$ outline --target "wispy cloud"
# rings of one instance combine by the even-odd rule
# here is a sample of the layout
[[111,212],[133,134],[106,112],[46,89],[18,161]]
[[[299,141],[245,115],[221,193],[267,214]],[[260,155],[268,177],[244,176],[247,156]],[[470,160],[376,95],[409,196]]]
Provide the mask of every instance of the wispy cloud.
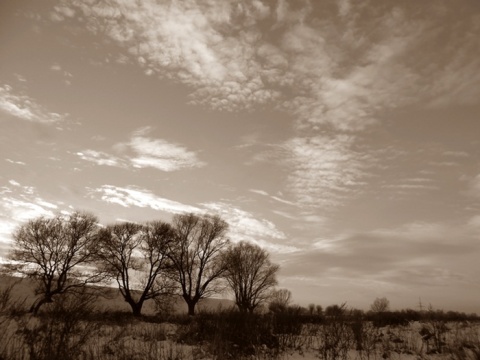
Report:
[[261,190],[255,189],[251,189],[248,191],[264,196],[269,196],[268,192]]
[[274,223],[258,217],[253,214],[236,207],[223,202],[211,203],[206,203],[195,205],[191,205],[185,204],[158,196],[148,190],[133,186],[121,187],[110,185],[104,185],[95,189],[90,189],[90,196],[95,199],[98,198],[105,202],[119,205],[126,208],[133,207],[148,208],[173,214],[178,214],[191,212],[198,214],[209,214],[218,215],[228,222],[230,229],[230,235],[233,240],[237,241],[244,240],[252,242],[276,252],[290,252],[298,250],[293,246],[278,243],[286,239],[286,235],[276,227]]
[[461,151],[445,151],[443,154],[446,156],[460,158],[467,158],[470,156],[467,152]]
[[339,205],[346,196],[352,196],[359,187],[364,184],[364,179],[367,174],[367,168],[372,161],[366,153],[355,150],[354,138],[348,135],[328,136],[324,135],[307,138],[294,138],[286,144],[291,154],[290,161],[293,171],[288,178],[290,190],[299,202],[305,205],[316,207],[329,208]]
[[57,63],[54,63],[49,69],[53,71],[62,74],[64,79],[63,80],[66,85],[71,85],[71,78],[73,78],[73,74],[63,69],[61,65]]
[[[117,144],[113,147],[121,154],[117,155],[110,154],[103,151],[99,151],[88,149],[75,153],[82,159],[100,165],[128,168],[130,165],[136,168],[144,168],[151,167],[166,172],[175,171],[183,169],[201,167],[205,165],[205,162],[199,160],[196,153],[187,149],[184,146],[161,139],[154,139],[145,136],[151,130],[148,128],[143,128],[134,132],[129,142]],[[126,153],[128,151],[134,152],[133,155]]]
[[469,191],[472,195],[476,197],[480,197],[480,174],[478,174],[469,181]]
[[25,166],[26,164],[26,163],[21,161],[17,161],[10,159],[6,158],[8,159],[5,159],[5,161],[9,162],[9,163],[18,165]]
[[65,116],[57,113],[49,112],[46,110],[33,99],[25,95],[15,94],[12,87],[8,85],[0,86],[0,110],[1,110],[17,118],[33,122],[48,124],[52,124],[63,120]]
[[[323,283],[333,285],[339,281],[350,283],[354,292],[364,287],[374,291],[380,287],[382,291],[391,288],[404,290],[410,286],[422,285],[424,291],[426,286],[430,289],[434,287],[451,287],[467,283],[472,270],[457,260],[466,256],[474,258],[479,255],[475,237],[465,224],[449,225],[437,223],[415,222],[395,228],[378,229],[369,232],[341,234],[335,238],[320,239],[310,248],[291,255],[283,264],[286,273],[292,276],[302,276],[313,280],[321,277]],[[409,292],[408,296],[419,296]]]
[[151,167],[168,172],[188,168],[201,167],[206,164],[198,159],[196,153],[188,150],[183,146],[160,139],[153,139],[143,136],[137,132],[132,138],[129,144],[132,150],[136,152],[136,156],[131,158],[130,160],[134,167],[140,168]]
[[199,208],[192,206],[183,204],[175,201],[160,197],[148,190],[132,186],[126,187],[120,187],[112,185],[104,185],[99,188],[90,190],[91,197],[95,198],[99,195],[101,200],[125,207],[131,207],[150,208],[154,210],[164,211],[170,213],[199,212]]
[[0,242],[10,243],[12,233],[17,226],[23,222],[41,216],[53,217],[58,208],[57,205],[42,198],[35,187],[23,185],[15,180],[11,179],[4,186],[0,187]]
[[98,165],[113,166],[118,167],[122,167],[126,165],[124,160],[120,158],[110,154],[104,152],[92,150],[84,150],[84,151],[76,153],[81,159],[87,161],[92,162]]
[[299,205],[295,203],[282,198],[278,196],[272,195],[265,191],[256,189],[250,189],[249,191],[260,195],[268,197],[271,199],[284,204],[295,206]]
[[217,202],[215,203],[205,203],[201,205],[208,211],[219,215],[229,223],[231,236],[236,241],[245,240],[259,245],[271,251],[284,253],[299,250],[294,246],[280,243],[286,239],[286,235],[275,226],[275,224],[265,219],[259,218],[253,214],[223,202]]

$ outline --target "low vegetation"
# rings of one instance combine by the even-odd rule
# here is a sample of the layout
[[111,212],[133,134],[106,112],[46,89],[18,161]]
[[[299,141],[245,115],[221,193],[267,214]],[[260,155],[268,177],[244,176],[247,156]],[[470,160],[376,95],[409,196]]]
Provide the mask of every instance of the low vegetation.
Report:
[[235,307],[213,311],[200,311],[193,317],[185,313],[175,312],[136,316],[129,312],[99,309],[95,306],[99,291],[90,292],[88,287],[81,292],[59,295],[54,302],[46,304],[36,316],[28,311],[28,304],[14,296],[15,284],[4,287],[0,292],[0,360],[29,359],[159,359],[163,360],[226,359],[403,359],[445,359],[472,360],[480,358],[480,323],[476,315],[430,309],[426,311],[406,310],[400,311],[366,312],[348,308],[346,304],[326,306],[324,313],[317,313],[296,305],[290,305],[270,311],[264,308],[262,312],[241,312]]
[[[193,214],[177,215],[171,224],[160,222],[141,224],[125,223],[99,227],[95,216],[85,213],[75,213],[68,216],[58,216],[53,219],[39,218],[22,225],[14,234],[14,248],[0,283],[0,360],[153,359],[167,360],[290,359],[357,360],[370,359],[431,359],[480,360],[480,320],[476,315],[433,309],[391,311],[387,298],[375,298],[369,311],[349,308],[346,303],[326,306],[311,304],[306,308],[292,304],[292,293],[287,289],[276,289],[278,265],[271,263],[268,252],[255,245],[243,242],[231,244],[226,236],[228,224],[218,217],[198,216]],[[198,307],[207,297],[228,290],[235,298],[229,307],[206,310]],[[180,298],[188,311],[179,312],[174,302]],[[115,302],[119,297],[128,308],[121,310]],[[105,286],[108,281],[118,284],[118,290]]]

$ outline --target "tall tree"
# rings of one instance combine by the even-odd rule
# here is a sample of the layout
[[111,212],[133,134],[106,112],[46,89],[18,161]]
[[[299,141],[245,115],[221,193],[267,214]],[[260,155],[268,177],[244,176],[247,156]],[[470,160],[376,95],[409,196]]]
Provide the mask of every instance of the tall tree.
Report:
[[173,218],[173,226],[176,232],[176,244],[171,248],[170,257],[177,272],[176,279],[180,286],[182,295],[188,307],[188,315],[194,315],[196,305],[200,300],[209,296],[219,291],[217,280],[221,277],[225,270],[224,264],[222,261],[222,251],[228,246],[229,242],[226,236],[228,229],[228,224],[218,216],[210,216],[208,215],[200,216],[191,213],[187,214],[177,215]]
[[145,301],[169,294],[173,291],[173,284],[169,273],[172,269],[171,262],[168,256],[168,251],[175,239],[172,227],[167,223],[158,221],[141,225],[128,222],[108,226],[99,232],[97,256],[98,266],[117,282],[120,292],[124,299],[131,307],[134,316],[140,316]]
[[226,267],[225,277],[229,285],[235,296],[235,302],[241,312],[252,312],[262,303],[269,299],[271,295],[271,289],[277,284],[276,275],[279,269],[278,265],[271,263],[268,252],[257,245],[245,242],[240,242],[234,246],[230,247],[226,253],[224,259]]
[[98,221],[94,215],[84,212],[75,212],[69,215],[58,215],[52,218],[40,217],[29,221],[18,228],[13,235],[13,251],[9,254],[9,258],[12,262],[9,266],[10,271],[14,273],[20,273],[36,280],[37,284],[36,292],[38,296],[30,310],[36,315],[43,304],[51,302],[56,295],[67,293],[84,286],[89,283],[98,282],[103,278],[97,273],[89,273],[79,268],[93,260],[93,244],[98,228]]

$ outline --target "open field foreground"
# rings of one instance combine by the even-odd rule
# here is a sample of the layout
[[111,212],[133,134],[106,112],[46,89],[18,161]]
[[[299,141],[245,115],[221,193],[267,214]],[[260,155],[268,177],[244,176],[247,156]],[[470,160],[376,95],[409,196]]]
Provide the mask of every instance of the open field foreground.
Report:
[[76,322],[73,318],[64,322],[48,318],[34,318],[27,315],[19,318],[7,320],[2,317],[1,359],[159,359],[163,360],[238,359],[281,359],[285,360],[316,359],[478,359],[480,354],[478,324],[458,323],[447,323],[448,331],[441,336],[446,340],[439,354],[435,347],[435,338],[428,342],[422,340],[419,331],[423,325],[419,323],[414,323],[407,326],[388,326],[374,329],[369,323],[364,323],[365,338],[360,340],[364,347],[363,351],[355,350],[357,344],[354,333],[347,327],[342,329],[346,332],[336,339],[330,338],[329,325],[315,324],[304,324],[300,333],[273,334],[271,344],[237,345],[235,338],[241,343],[247,341],[250,335],[245,334],[256,329],[241,329],[247,333],[229,334],[222,334],[221,324],[210,334],[198,334],[196,328],[204,326],[195,320],[181,324],[168,322],[154,323],[132,319],[127,316],[122,320]]
[[[134,317],[128,312],[96,310],[96,299],[90,294],[60,297],[53,303],[47,304],[37,316],[29,314],[25,302],[13,299],[8,291],[3,291],[1,297],[0,334],[0,360],[23,359],[125,359],[158,360],[275,359],[285,360],[314,359],[466,359],[480,359],[480,323],[466,319],[448,322],[448,313],[431,310],[420,313],[412,311],[378,314],[374,316],[340,306],[327,315],[314,315],[302,314],[293,307],[282,312],[258,314],[243,313],[230,309],[199,313],[193,317],[166,312],[150,316]],[[419,317],[414,321],[409,318]]]

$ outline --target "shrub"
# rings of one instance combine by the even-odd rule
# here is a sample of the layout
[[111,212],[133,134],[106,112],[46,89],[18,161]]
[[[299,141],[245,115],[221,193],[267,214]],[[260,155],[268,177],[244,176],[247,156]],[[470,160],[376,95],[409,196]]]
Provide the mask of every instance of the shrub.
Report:
[[190,344],[208,343],[210,353],[217,358],[222,359],[237,359],[247,356],[257,355],[262,351],[277,352],[279,347],[277,338],[272,333],[272,325],[269,317],[264,315],[252,313],[248,313],[231,310],[227,310],[216,313],[199,313],[184,330],[179,336],[178,340]]
[[82,357],[82,349],[89,339],[95,335],[101,324],[88,320],[93,309],[92,300],[92,294],[85,292],[74,294],[63,294],[57,297],[54,303],[48,304],[38,318],[22,318],[19,322],[19,333],[24,343],[24,347],[28,353],[28,358],[32,360],[52,360],[61,359],[63,360],[78,359]]

